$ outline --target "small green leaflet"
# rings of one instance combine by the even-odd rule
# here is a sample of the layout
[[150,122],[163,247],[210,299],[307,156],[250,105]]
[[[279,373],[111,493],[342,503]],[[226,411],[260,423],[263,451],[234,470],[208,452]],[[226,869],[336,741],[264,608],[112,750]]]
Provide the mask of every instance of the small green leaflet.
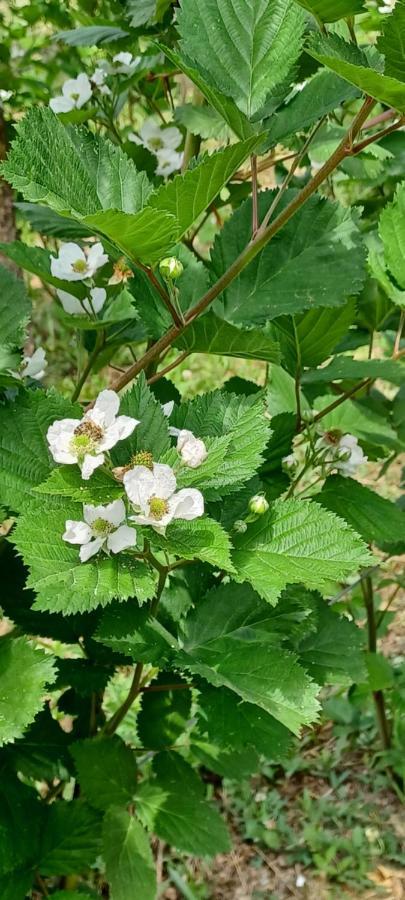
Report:
[[351,17],[364,12],[364,4],[363,0],[297,0],[299,4],[313,14],[318,21],[325,23],[330,22],[334,22],[342,18]]
[[80,562],[78,548],[63,541],[62,537],[67,519],[82,520],[82,504],[67,503],[61,508],[48,510],[43,508],[38,516],[38,505],[34,506],[21,517],[13,534],[13,542],[31,571],[27,584],[37,592],[37,598],[33,608],[70,615],[77,612],[87,612],[100,606],[105,606],[116,598],[123,600],[135,596],[140,604],[153,596],[155,580],[150,569],[143,563],[124,553],[108,556],[102,552],[84,564]]
[[112,900],[133,900],[137,897],[141,900],[155,900],[157,887],[154,860],[148,839],[140,823],[127,811],[112,807],[105,816],[103,828],[103,855],[106,865],[106,873],[110,887]]
[[140,609],[131,599],[126,603],[113,602],[103,613],[94,636],[96,640],[113,650],[131,657],[136,661],[161,664],[170,653],[170,647],[176,648],[176,641],[173,637],[155,618],[150,616],[149,609]]
[[182,639],[183,650],[177,653],[172,662],[178,666],[199,675],[215,687],[227,687],[245,701],[264,710],[296,734],[303,724],[308,724],[316,717],[318,706],[316,699],[317,688],[298,663],[297,655],[280,646],[281,642],[278,616],[249,586],[230,583],[210,592],[187,617],[183,624]]
[[379,233],[384,246],[385,258],[391,273],[400,287],[405,290],[405,182],[402,182],[397,188],[393,201],[386,205],[380,217],[379,224]]
[[314,499],[323,506],[347,521],[367,543],[376,543],[380,548],[387,544],[394,544],[403,539],[405,532],[405,514],[401,508],[355,480],[335,475],[328,479],[321,491]]
[[[142,693],[142,708],[137,717],[137,732],[144,748],[161,750],[173,746],[180,735],[184,733],[190,716],[191,708],[191,692],[186,681],[170,672],[161,671],[158,677],[151,686],[151,690]],[[169,684],[174,686],[173,690],[164,689],[158,690],[159,686],[164,686]]]
[[226,688],[213,688],[209,686],[201,687],[198,702],[200,727],[202,731],[206,730],[210,738],[223,747],[242,749],[246,747],[254,748],[268,759],[276,760],[284,758],[289,752],[291,745],[291,734],[284,725],[268,713],[250,703],[242,702],[238,696]]
[[54,40],[60,40],[70,46],[90,46],[103,45],[112,41],[116,41],[129,36],[129,32],[117,27],[101,25],[95,26],[87,26],[61,31],[54,35]]
[[405,83],[405,44],[404,40],[405,28],[405,4],[404,0],[397,0],[391,14],[384,17],[383,29],[383,33],[379,38],[377,42],[378,50],[385,56],[385,66],[384,71],[387,76],[391,76]]
[[207,105],[195,107],[191,102],[175,108],[175,121],[181,124],[193,134],[200,135],[203,140],[214,138],[219,141],[229,139],[231,133],[224,122],[222,116],[214,109]]
[[46,687],[54,682],[56,676],[53,657],[34,647],[24,636],[16,638],[5,636],[0,639],[0,746],[21,737],[24,731],[33,720],[43,706]]
[[246,329],[239,328],[226,321],[210,311],[190,325],[186,330],[174,343],[180,349],[191,352],[217,354],[217,355],[249,359],[260,359],[277,364],[280,362],[279,344],[263,330],[258,328]]
[[272,146],[288,136],[305,129],[348,99],[352,99],[358,95],[358,90],[334,73],[326,70],[319,70],[294,97],[271,117],[266,124],[268,128],[266,135]]
[[229,536],[219,523],[207,516],[189,522],[181,520],[175,521],[168,526],[164,536],[151,533],[150,538],[152,544],[159,547],[170,554],[174,554],[178,557],[188,559],[199,559],[225,571],[233,572],[234,570],[231,558],[231,544]]
[[274,0],[270,3],[265,0],[253,3],[249,0],[200,0],[198,6],[191,0],[184,0],[177,14],[177,26],[180,36],[180,49],[212,86],[234,100],[239,109],[251,120],[260,117],[260,113],[273,89],[288,76],[301,51],[305,21],[305,16],[296,4],[291,4],[290,0]]
[[82,871],[94,863],[101,850],[100,823],[100,815],[83,801],[79,800],[73,800],[68,803],[64,801],[58,801],[50,805],[47,810],[47,818],[42,837],[41,853],[37,868],[41,874],[50,876],[55,875],[74,874]]
[[389,359],[359,360],[346,356],[335,356],[333,360],[325,367],[305,372],[302,379],[303,384],[329,383],[346,379],[355,380],[360,380],[364,378],[381,379],[400,385],[405,382],[405,365],[399,361]]
[[369,60],[366,54],[336,35],[332,35],[327,38],[322,35],[314,35],[307,47],[307,52],[318,61],[352,84],[359,88],[362,92],[405,114],[405,83],[382,73],[369,65]]
[[177,222],[175,239],[179,241],[201,214],[207,209],[224,186],[253,150],[258,139],[254,137],[244,142],[237,143],[202,158],[201,162],[190,169],[183,175],[178,175],[163,185],[149,198],[148,206],[156,210],[160,213],[169,213],[173,215]]
[[221,852],[227,852],[230,847],[229,837],[224,823],[215,807],[207,802],[204,797],[204,785],[191,767],[178,753],[167,752],[156,756],[153,762],[154,778],[141,784],[136,797],[136,806],[138,814],[145,826],[177,849],[194,855],[213,856]]
[[71,500],[95,505],[100,504],[107,504],[123,495],[123,486],[115,481],[109,474],[99,469],[94,472],[88,481],[83,481],[79,467],[72,465],[61,465],[53,469],[46,481],[33,489],[35,494],[48,495],[55,497],[65,497]]
[[116,735],[109,737],[102,736],[74,742],[71,748],[71,753],[75,762],[81,789],[91,805],[100,810],[105,810],[112,806],[126,806],[132,799],[136,789],[137,780],[136,775],[136,760],[133,751]]
[[89,227],[108,238],[125,254],[132,260],[152,265],[168,254],[176,240],[177,230],[177,222],[172,214],[146,207],[136,214],[130,214],[113,209],[97,212],[84,217],[83,222]]
[[360,566],[369,564],[372,558],[361,538],[342,520],[325,511],[321,515],[318,504],[302,500],[275,500],[267,514],[248,527],[247,533],[235,537],[235,549],[233,561],[240,580],[248,580],[258,593],[270,603],[275,603],[281,590],[288,584],[303,582],[307,588],[328,592],[332,584],[357,570]]
[[280,343],[284,368],[295,375],[297,366],[304,367],[318,365],[330,356],[335,347],[343,337],[355,318],[356,312],[356,304],[353,297],[344,306],[337,309],[330,309],[326,308],[311,310],[294,317],[278,317],[271,327],[270,332]]
[[2,502],[8,505],[14,511],[25,509],[27,501],[32,497],[32,488],[45,481],[53,467],[46,439],[47,428],[57,419],[68,417],[80,417],[81,410],[79,406],[74,405],[52,390],[48,392],[36,391],[21,391],[15,400],[4,403],[0,408],[0,482]]
[[319,684],[330,683],[347,684],[358,683],[364,680],[365,673],[364,658],[364,635],[361,629],[352,621],[343,616],[336,615],[323,599],[315,595],[313,599],[313,603],[317,618],[316,627],[300,644],[298,650],[301,662],[310,674]]

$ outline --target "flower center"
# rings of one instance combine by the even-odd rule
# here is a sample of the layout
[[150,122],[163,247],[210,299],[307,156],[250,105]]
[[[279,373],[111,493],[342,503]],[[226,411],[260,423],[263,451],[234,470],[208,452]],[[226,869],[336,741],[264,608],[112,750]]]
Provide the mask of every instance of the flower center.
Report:
[[85,260],[79,259],[72,263],[72,269],[74,272],[81,273],[85,273],[87,270],[87,264]]
[[163,140],[159,137],[149,138],[149,143],[151,148],[156,150],[161,149],[165,146],[164,145]]
[[144,466],[153,472],[153,456],[151,452],[145,450],[137,453],[132,456],[129,468],[132,468],[136,466]]
[[342,432],[338,429],[334,429],[324,433],[324,440],[331,445],[333,446],[337,446],[342,436]]
[[168,511],[169,507],[168,501],[166,500],[155,497],[152,497],[149,502],[149,510],[151,517],[157,520],[161,520]]
[[73,437],[70,444],[72,451],[76,453],[79,457],[83,457],[85,454],[93,452],[103,436],[103,432],[100,427],[90,420],[86,420],[82,422],[75,428]]
[[79,93],[71,93],[71,98],[76,101],[77,100],[79,99],[80,95]]
[[101,518],[98,518],[92,523],[91,528],[93,533],[98,537],[102,537],[107,535],[114,530],[114,526],[109,522]]

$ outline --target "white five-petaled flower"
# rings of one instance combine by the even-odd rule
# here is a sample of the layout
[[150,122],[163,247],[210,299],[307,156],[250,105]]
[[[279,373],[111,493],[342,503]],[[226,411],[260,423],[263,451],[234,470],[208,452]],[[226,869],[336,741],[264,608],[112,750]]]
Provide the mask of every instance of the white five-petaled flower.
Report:
[[41,380],[45,374],[46,367],[48,365],[44,348],[38,347],[30,357],[24,357],[23,362],[23,367],[20,373],[22,377],[30,377],[36,380]]
[[177,449],[184,463],[191,468],[197,468],[207,457],[207,450],[204,442],[193,434],[190,430],[184,429],[179,430],[173,427],[169,427],[169,433],[177,437]]
[[102,548],[106,552],[110,551],[115,554],[136,545],[136,530],[124,523],[126,516],[125,506],[123,500],[116,500],[106,506],[83,505],[83,511],[84,521],[66,520],[66,528],[62,539],[69,543],[81,545],[79,553],[81,562],[85,562]]
[[136,419],[123,415],[117,416],[120,401],[118,395],[114,391],[104,390],[99,395],[94,406],[81,420],[70,418],[55,421],[48,429],[47,438],[51,453],[56,462],[66,464],[78,464],[84,480],[88,480],[95,469],[104,463],[105,457],[104,453],[112,448],[119,441],[129,436],[140,422]]
[[86,254],[75,242],[67,242],[61,246],[57,257],[51,257],[51,272],[53,276],[62,280],[73,281],[83,280],[93,276],[98,269],[105,265],[108,261],[108,257],[104,252],[104,248],[100,242],[91,245]]
[[164,148],[156,153],[158,164],[156,170],[156,175],[166,177],[181,168],[183,160],[183,153],[166,148]]
[[80,300],[76,297],[65,291],[59,290],[56,291],[57,295],[61,302],[63,308],[66,313],[72,315],[83,315],[97,313],[103,308],[107,296],[105,288],[96,288],[89,290],[90,297]]
[[122,74],[131,75],[135,69],[139,61],[139,57],[134,58],[130,52],[122,51],[114,56],[110,68],[110,72],[113,74]]
[[158,165],[156,173],[165,177],[181,167],[183,157],[183,153],[176,151],[182,140],[182,135],[178,127],[172,126],[165,128],[160,127],[153,119],[147,119],[142,126],[138,135],[130,133],[127,138],[134,143],[142,145],[157,157]]
[[130,518],[140,525],[150,525],[160,532],[174,519],[181,519],[190,520],[202,516],[204,512],[204,501],[203,496],[199,490],[193,488],[176,491],[176,478],[172,469],[168,465],[155,463],[152,470],[143,465],[137,466],[125,473],[123,480],[126,493],[136,510],[136,515]]
[[368,460],[359,444],[356,437],[350,434],[345,434],[339,439],[337,458],[335,461],[335,467],[343,477],[350,477],[355,474],[359,466]]
[[88,77],[85,73],[81,73],[74,79],[69,79],[65,81],[62,87],[62,94],[50,100],[49,105],[53,112],[57,114],[69,112],[74,109],[79,109],[90,99],[92,92],[92,87]]

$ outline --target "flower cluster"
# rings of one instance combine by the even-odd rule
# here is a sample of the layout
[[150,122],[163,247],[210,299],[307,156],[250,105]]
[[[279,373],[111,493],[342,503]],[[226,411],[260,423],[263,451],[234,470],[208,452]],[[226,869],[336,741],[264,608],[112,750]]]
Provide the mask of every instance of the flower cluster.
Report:
[[[168,464],[155,462],[150,451],[141,451],[132,458],[128,465],[111,470],[117,479],[122,481],[130,511],[129,520],[141,526],[151,526],[161,534],[174,519],[191,520],[204,515],[204,499],[201,492],[194,488],[177,489],[176,474]],[[128,416],[119,415],[119,397],[114,391],[104,390],[99,395],[92,409],[85,413],[82,419],[67,419],[57,420],[48,428],[47,439],[54,460],[59,463],[79,465],[83,479],[88,480],[97,467],[107,463],[106,454],[115,445],[132,434],[140,421]],[[83,521],[68,520],[63,538],[67,542],[80,545],[80,558],[83,563],[100,550],[116,553],[137,545],[137,531],[127,523],[127,510],[124,500],[117,500],[107,506],[83,505]],[[177,437],[177,449],[182,463],[196,469],[206,458],[207,452],[204,442],[193,435],[191,431],[171,428],[170,432]]]
[[143,124],[138,135],[131,133],[127,136],[129,140],[139,145],[143,145],[147,149],[156,156],[158,162],[156,174],[161,176],[166,177],[182,167],[183,154],[177,150],[182,140],[182,135],[179,129],[174,126],[164,128],[160,126],[152,119],[148,119]]
[[308,422],[304,431],[294,437],[292,453],[283,458],[283,467],[294,480],[299,480],[302,487],[310,487],[324,479],[333,473],[338,473],[344,477],[350,477],[355,475],[360,465],[367,462],[367,458],[359,445],[356,437],[349,433],[344,433],[338,429],[332,429],[328,431],[320,431],[316,424]]
[[105,96],[111,96],[111,90],[105,82],[108,76],[124,75],[130,77],[136,68],[139,58],[134,58],[130,52],[120,52],[114,56],[111,62],[102,59],[93,73],[90,77],[85,73],[80,73],[75,79],[67,79],[62,86],[62,92],[59,96],[52,98],[49,103],[50,108],[57,114],[70,112],[76,109],[81,109],[90,99],[94,90]]

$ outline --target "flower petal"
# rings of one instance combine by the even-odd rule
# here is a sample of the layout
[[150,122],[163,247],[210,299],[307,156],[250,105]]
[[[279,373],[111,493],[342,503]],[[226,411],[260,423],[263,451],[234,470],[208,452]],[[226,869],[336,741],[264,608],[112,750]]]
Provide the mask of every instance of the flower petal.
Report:
[[82,463],[80,466],[83,480],[88,480],[91,476],[94,470],[98,467],[104,463],[104,454],[103,453],[95,455],[86,454]]
[[67,314],[74,315],[85,315],[85,310],[82,304],[78,298],[67,292],[62,290],[57,290],[56,293],[61,303],[64,310]]
[[72,544],[85,544],[91,539],[92,533],[89,525],[81,521],[67,520],[65,524],[65,531],[62,536],[63,540]]
[[128,497],[135,506],[147,510],[148,501],[153,494],[155,482],[153,474],[146,466],[137,466],[126,472],[123,479],[124,486]]
[[120,526],[117,530],[109,535],[107,539],[107,546],[113,553],[117,553],[125,549],[136,545],[137,535],[136,530],[124,524]]
[[103,438],[100,442],[100,449],[104,450],[113,447],[118,441],[122,440],[131,435],[135,428],[139,423],[140,421],[124,415],[122,416],[118,416],[114,422],[108,427]]
[[49,106],[55,114],[70,112],[75,106],[74,100],[70,97],[66,96],[58,96],[49,100]]
[[88,415],[91,419],[95,413],[95,420],[97,423],[102,422],[106,428],[113,423],[117,414],[119,409],[120,401],[118,394],[116,392],[107,389],[102,391],[98,396],[95,403],[94,408]]
[[176,493],[169,501],[169,510],[173,519],[179,519],[192,520],[204,514],[204,499],[202,494],[199,490],[191,488],[185,488]]
[[107,294],[105,288],[99,288],[95,287],[90,290],[91,304],[95,313],[98,313],[102,308],[106,300]]
[[102,518],[111,524],[117,526],[121,524],[125,520],[126,512],[125,505],[122,499],[117,499],[104,507]]
[[101,537],[93,540],[85,544],[81,547],[79,555],[81,562],[85,562],[99,551],[105,541],[105,538]]
[[168,499],[175,492],[177,483],[175,475],[171,467],[165,464],[156,463],[153,468],[154,486],[153,495],[161,499]]

